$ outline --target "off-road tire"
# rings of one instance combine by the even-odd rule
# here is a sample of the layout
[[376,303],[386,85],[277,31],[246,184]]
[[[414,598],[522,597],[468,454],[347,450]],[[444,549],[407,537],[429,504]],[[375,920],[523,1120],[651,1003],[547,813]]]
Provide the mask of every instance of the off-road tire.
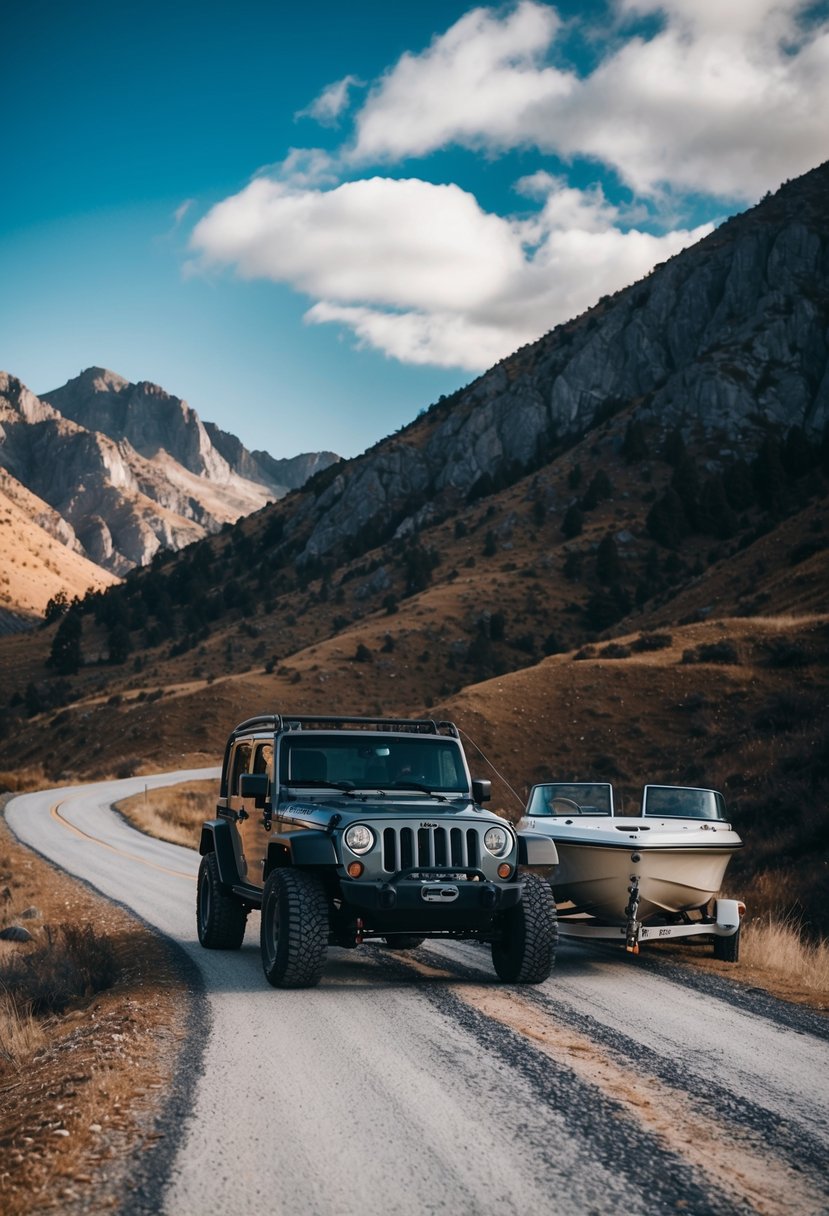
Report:
[[425,939],[425,937],[408,934],[394,934],[392,935],[387,935],[384,939],[386,946],[391,949],[404,951],[418,948],[422,945]]
[[536,876],[525,877],[523,895],[520,903],[503,914],[500,925],[501,936],[491,944],[494,969],[501,980],[508,983],[540,983],[548,978],[553,966],[558,939],[558,930],[556,908],[551,888],[548,882]]
[[260,943],[263,969],[268,982],[278,988],[296,988],[313,987],[320,982],[327,956],[329,929],[328,904],[322,883],[316,875],[288,868],[280,868],[272,871],[265,883],[261,913]]
[[237,897],[227,892],[220,881],[218,863],[215,853],[211,852],[202,857],[197,880],[196,913],[198,936],[202,946],[209,949],[240,949],[246,929],[247,910]]
[[732,936],[715,936],[713,944],[713,954],[715,959],[726,962],[735,963],[739,961],[740,934],[740,926]]

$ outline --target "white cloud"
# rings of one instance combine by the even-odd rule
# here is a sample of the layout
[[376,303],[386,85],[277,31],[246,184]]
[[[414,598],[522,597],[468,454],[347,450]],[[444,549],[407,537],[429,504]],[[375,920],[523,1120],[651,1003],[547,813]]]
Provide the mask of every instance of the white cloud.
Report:
[[[281,164],[267,167],[243,190],[215,206],[192,231],[190,271],[229,264],[243,277],[262,277],[287,285],[311,298],[306,321],[346,326],[359,342],[403,361],[479,370],[646,274],[655,265],[706,234],[708,226],[687,231],[674,216],[687,192],[749,201],[826,158],[829,103],[829,21],[805,23],[809,0],[613,0],[615,21],[592,71],[584,77],[549,62],[564,27],[553,5],[522,0],[508,9],[473,8],[420,54],[406,53],[372,88],[354,119],[353,136],[337,151],[293,148]],[[635,194],[624,210],[612,204],[598,186],[580,191],[541,167],[516,183],[535,211],[520,218],[487,213],[462,186],[380,176],[342,182],[343,177],[455,144],[496,155],[506,149],[529,148],[567,160],[590,158],[615,170]],[[337,121],[359,81],[348,75],[323,91],[306,113],[324,122]],[[663,235],[640,230],[648,204],[660,207]],[[659,19],[650,36],[633,32],[642,16]],[[599,32],[576,17],[570,27],[598,40]]]
[[192,207],[195,201],[193,198],[188,198],[181,203],[175,210],[173,214],[174,224],[178,226]]
[[794,18],[805,5],[791,0],[663,0],[637,0],[635,7],[666,13],[665,29],[649,40],[633,39],[609,56],[555,114],[546,115],[555,125],[555,149],[566,156],[588,156],[614,167],[639,194],[653,194],[665,185],[675,192],[685,190],[753,201],[766,190],[821,163],[829,150],[825,115],[829,110],[829,24],[803,35]]
[[215,206],[195,228],[190,243],[206,263],[233,263],[242,277],[265,277],[288,283],[311,296],[344,302],[362,301],[398,308],[466,308],[476,299],[497,293],[498,285],[522,263],[521,247],[513,223],[482,212],[473,196],[454,185],[440,186],[414,179],[375,178],[341,184],[333,190],[300,190],[272,180],[256,179],[238,194]]
[[261,166],[255,174],[255,178],[275,178],[295,188],[302,188],[335,184],[338,179],[338,166],[336,158],[324,149],[318,148],[291,148],[283,161],[273,164]]
[[461,143],[476,147],[509,147],[524,141],[516,136],[522,119],[543,104],[569,93],[576,78],[540,62],[561,23],[554,8],[524,0],[502,18],[494,10],[472,9],[419,56],[406,53],[372,91],[356,118],[356,136],[349,156],[357,163],[374,163],[427,153],[451,143]]
[[600,295],[617,290],[645,274],[652,266],[703,234],[703,229],[657,236],[618,227],[619,215],[598,190],[578,192],[554,178],[535,177],[533,187],[547,192],[543,210],[531,220],[506,219],[483,211],[472,195],[453,185],[436,185],[415,179],[375,178],[346,183],[331,190],[301,190],[261,178],[212,209],[192,232],[191,245],[201,267],[230,264],[245,278],[261,277],[288,284],[317,301],[306,316],[311,323],[334,322],[348,326],[360,340],[402,361],[481,369],[594,303]]
[[313,306],[305,315],[309,323],[338,323],[352,330],[361,346],[374,348],[399,361],[410,364],[462,368],[472,371],[482,370],[521,345],[523,336],[519,330],[513,337],[510,330],[502,326],[487,326],[459,313],[386,312],[368,307],[338,305],[323,301]]
[[327,86],[319,96],[307,107],[297,113],[296,118],[309,117],[326,126],[334,125],[348,105],[351,88],[361,87],[363,82],[353,75],[348,76]]
[[665,187],[749,200],[821,162],[829,152],[825,114],[829,111],[829,22],[800,26],[810,0],[617,0],[618,19],[645,14],[663,16],[663,28],[652,37],[614,38],[599,65],[584,79],[545,64],[561,24],[553,7],[525,0],[510,12],[475,8],[419,55],[405,54],[380,82],[355,117],[355,138],[348,154],[353,162],[376,162],[423,155],[453,144],[492,151],[527,146],[568,158],[589,157],[611,167],[639,193],[655,194]]

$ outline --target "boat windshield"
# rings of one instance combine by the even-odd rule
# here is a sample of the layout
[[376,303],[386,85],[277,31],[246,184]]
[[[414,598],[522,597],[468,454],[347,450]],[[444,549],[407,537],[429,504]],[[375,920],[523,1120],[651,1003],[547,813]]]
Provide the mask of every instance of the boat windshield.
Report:
[[280,785],[326,788],[355,789],[433,790],[453,794],[469,794],[470,786],[460,747],[455,740],[448,738],[391,737],[351,731],[347,736],[327,735],[314,731],[283,739],[280,749],[279,774]]
[[706,789],[666,786],[648,785],[644,791],[642,811],[643,816],[690,818],[705,820],[725,820],[727,815],[723,795],[717,791]]
[[537,785],[532,789],[526,811],[526,816],[537,817],[551,816],[594,815],[609,816],[613,814],[613,797],[612,786],[608,783],[547,783]]

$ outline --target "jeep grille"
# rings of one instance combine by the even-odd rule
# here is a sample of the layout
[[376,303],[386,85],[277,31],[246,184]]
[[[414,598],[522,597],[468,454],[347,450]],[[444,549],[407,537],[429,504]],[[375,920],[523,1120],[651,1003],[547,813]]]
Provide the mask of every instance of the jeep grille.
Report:
[[385,871],[392,873],[417,867],[428,869],[436,867],[480,868],[481,849],[478,829],[474,827],[465,828],[442,826],[416,828],[406,826],[385,828],[383,832],[382,843],[382,864]]

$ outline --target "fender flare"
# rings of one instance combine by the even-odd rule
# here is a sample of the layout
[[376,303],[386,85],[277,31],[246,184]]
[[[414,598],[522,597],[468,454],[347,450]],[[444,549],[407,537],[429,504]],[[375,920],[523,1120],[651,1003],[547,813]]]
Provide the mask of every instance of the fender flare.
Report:
[[325,831],[310,830],[275,835],[269,844],[267,872],[276,867],[287,865],[302,867],[337,867],[338,860],[333,841]]
[[221,884],[231,890],[239,880],[237,871],[230,824],[224,819],[216,819],[203,823],[198,852],[203,856],[211,852],[216,854]]

